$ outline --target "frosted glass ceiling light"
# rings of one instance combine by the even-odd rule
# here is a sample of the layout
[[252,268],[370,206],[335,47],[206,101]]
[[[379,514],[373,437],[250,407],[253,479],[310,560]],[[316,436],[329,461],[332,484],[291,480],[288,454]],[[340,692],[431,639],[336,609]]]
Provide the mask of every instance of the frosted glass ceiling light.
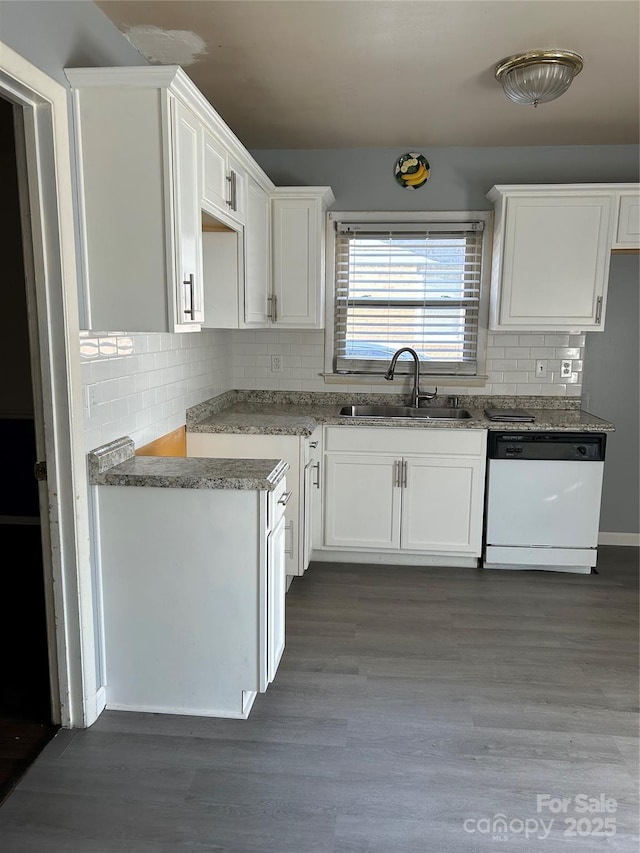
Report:
[[529,104],[533,106],[556,99],[568,89],[574,77],[583,69],[583,58],[576,53],[562,50],[536,50],[525,53],[514,55],[501,60],[495,68],[495,77],[500,82],[507,97],[517,103]]

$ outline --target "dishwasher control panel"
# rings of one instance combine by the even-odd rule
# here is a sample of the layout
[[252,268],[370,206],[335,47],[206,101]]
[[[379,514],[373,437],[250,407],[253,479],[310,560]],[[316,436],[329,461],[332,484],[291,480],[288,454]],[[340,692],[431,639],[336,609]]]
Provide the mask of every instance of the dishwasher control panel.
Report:
[[605,457],[606,433],[586,433],[540,432],[527,431],[522,433],[508,432],[490,432],[488,438],[488,459],[587,461],[603,461]]

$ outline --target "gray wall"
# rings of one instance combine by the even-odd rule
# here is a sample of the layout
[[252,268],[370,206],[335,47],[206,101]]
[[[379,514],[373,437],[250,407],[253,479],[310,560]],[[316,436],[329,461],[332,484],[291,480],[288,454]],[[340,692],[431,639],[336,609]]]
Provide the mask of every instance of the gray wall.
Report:
[[65,3],[54,0],[1,0],[0,5],[0,39],[34,65],[62,84],[68,86],[63,69],[67,67],[100,67],[134,65],[148,65],[146,61],[93,2],[86,0],[69,0]]
[[640,435],[638,426],[640,407],[640,255],[614,254],[612,258],[605,330],[600,333],[591,333],[586,336],[583,391],[583,405],[588,411],[612,420],[616,426],[616,432],[608,436],[600,530],[608,532],[640,533]]
[[253,150],[252,154],[276,184],[331,186],[336,197],[335,210],[482,210],[492,207],[484,195],[495,184],[535,183],[634,182],[639,180],[640,166],[638,145],[620,146],[568,146],[512,148],[417,148],[429,161],[432,170],[428,182],[419,190],[406,190],[396,183],[393,171],[395,162],[405,151],[395,149],[293,150]]

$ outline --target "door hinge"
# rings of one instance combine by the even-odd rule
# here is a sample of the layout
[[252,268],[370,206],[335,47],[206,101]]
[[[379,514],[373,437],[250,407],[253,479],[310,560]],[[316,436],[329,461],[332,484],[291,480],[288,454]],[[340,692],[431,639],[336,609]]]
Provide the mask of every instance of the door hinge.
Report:
[[34,466],[34,474],[35,478],[39,481],[47,481],[47,465],[46,461],[37,461]]

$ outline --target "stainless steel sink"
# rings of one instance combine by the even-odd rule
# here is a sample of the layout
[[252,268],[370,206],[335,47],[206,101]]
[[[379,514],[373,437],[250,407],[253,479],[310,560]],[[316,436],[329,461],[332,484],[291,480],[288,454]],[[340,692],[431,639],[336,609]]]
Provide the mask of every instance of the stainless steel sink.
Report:
[[470,418],[471,414],[468,410],[460,408],[444,408],[430,407],[420,408],[397,406],[376,406],[354,405],[352,406],[343,406],[340,410],[339,415],[345,417],[376,418],[388,418],[457,420]]

